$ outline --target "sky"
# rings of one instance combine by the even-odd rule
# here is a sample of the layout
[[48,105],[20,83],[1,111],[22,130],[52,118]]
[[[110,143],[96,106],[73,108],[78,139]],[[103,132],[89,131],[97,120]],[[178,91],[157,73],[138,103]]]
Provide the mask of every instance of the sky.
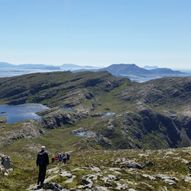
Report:
[[59,65],[69,63],[81,65],[106,66],[116,63],[134,63],[140,66],[150,65],[153,66],[169,67],[177,69],[191,69],[191,0],[0,0],[0,61],[4,61],[17,64],[23,64],[27,63],[36,64],[44,64]]

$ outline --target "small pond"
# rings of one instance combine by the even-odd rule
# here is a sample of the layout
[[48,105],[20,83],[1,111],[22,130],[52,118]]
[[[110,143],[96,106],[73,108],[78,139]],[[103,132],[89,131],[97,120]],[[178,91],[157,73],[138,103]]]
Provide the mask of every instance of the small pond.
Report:
[[41,118],[37,113],[45,110],[49,108],[48,107],[44,105],[40,104],[28,103],[27,104],[13,105],[8,105],[6,104],[0,105],[0,116],[5,116],[8,124],[12,124],[14,123],[23,121],[32,119],[36,120],[40,120]]

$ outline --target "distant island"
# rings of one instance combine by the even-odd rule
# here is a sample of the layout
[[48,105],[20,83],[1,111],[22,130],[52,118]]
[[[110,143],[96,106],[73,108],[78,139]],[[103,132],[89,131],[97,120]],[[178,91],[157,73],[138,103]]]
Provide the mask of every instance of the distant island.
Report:
[[135,64],[114,64],[102,69],[109,72],[113,75],[116,76],[128,77],[126,78],[128,78],[135,81],[142,82],[147,81],[152,79],[156,79],[164,77],[171,77],[184,76],[188,76],[191,75],[180,71],[176,71],[169,68],[160,68],[156,66],[152,67],[151,66],[147,66],[143,68],[138,66]]

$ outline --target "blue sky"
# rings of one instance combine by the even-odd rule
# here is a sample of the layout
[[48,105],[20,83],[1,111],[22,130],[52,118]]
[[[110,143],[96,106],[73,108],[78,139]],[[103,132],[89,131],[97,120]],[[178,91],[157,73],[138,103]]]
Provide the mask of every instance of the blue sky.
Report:
[[34,63],[53,64],[58,65],[66,63],[70,63],[83,65],[106,66],[115,63],[134,63],[141,66],[148,65],[158,65],[163,67],[180,68],[191,68],[191,0],[0,0],[0,61],[5,61],[15,63]]

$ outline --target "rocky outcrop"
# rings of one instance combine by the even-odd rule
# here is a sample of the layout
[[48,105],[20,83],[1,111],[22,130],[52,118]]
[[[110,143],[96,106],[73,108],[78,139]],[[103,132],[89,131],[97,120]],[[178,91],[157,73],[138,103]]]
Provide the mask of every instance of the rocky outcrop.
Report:
[[70,125],[74,124],[80,120],[87,117],[88,115],[88,113],[84,111],[80,112],[72,112],[74,111],[69,112],[64,110],[65,109],[57,109],[59,110],[51,111],[45,115],[42,116],[42,124],[45,128],[52,129],[61,127],[65,125]]
[[80,129],[73,130],[72,133],[77,136],[81,137],[90,138],[95,138],[96,137],[96,133],[92,131],[82,128],[78,128]]
[[9,127],[8,125],[2,129],[1,128],[0,144],[1,146],[10,144],[17,140],[25,138],[28,139],[33,137],[37,137],[42,135],[44,132],[44,130],[43,129],[39,127],[39,123],[38,123],[34,121],[28,121],[30,122],[25,122],[21,124],[15,124],[12,129],[8,129]]

